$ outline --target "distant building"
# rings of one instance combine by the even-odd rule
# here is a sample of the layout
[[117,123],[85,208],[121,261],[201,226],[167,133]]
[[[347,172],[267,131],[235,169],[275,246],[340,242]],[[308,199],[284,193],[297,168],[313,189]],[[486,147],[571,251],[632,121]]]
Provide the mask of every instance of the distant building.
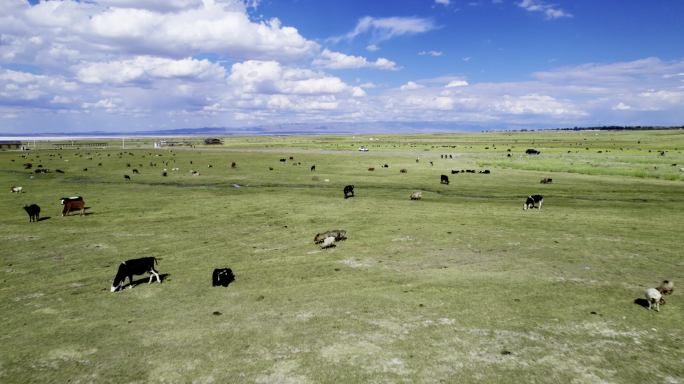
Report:
[[219,139],[215,138],[214,138],[209,138],[204,140],[204,144],[207,145],[219,145],[224,143]]
[[21,141],[0,141],[0,150],[17,149],[21,149],[22,145]]

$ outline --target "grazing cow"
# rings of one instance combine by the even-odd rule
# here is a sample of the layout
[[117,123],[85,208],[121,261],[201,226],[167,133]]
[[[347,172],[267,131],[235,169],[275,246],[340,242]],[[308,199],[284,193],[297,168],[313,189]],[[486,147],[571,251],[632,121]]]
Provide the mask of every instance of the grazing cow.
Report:
[[532,196],[528,196],[524,205],[524,210],[530,209],[534,209],[535,208],[535,204],[538,203],[539,205],[539,209],[541,209],[543,201],[543,196],[541,195],[530,195]]
[[430,165],[433,166],[433,162],[431,161],[430,160]]
[[422,193],[420,192],[414,192],[410,197],[411,200],[420,200],[422,197]]
[[130,167],[130,163],[126,163],[126,166],[129,167]]
[[289,157],[290,160],[294,160],[293,159],[292,155],[291,157]]
[[135,174],[139,174],[139,171],[137,169],[133,169],[132,172]]
[[312,179],[312,181],[318,181],[318,176],[313,176]]
[[98,166],[102,166],[102,163],[98,163]]
[[86,169],[83,169],[83,171],[88,171],[88,168],[84,168]]
[[85,204],[84,201],[80,200],[82,201],[70,201],[65,203],[62,212],[62,217],[67,216],[68,216],[71,211],[74,210],[80,210],[80,215],[84,215],[85,213],[85,207],[84,209]]
[[381,167],[388,168],[388,165],[386,164]]
[[214,269],[212,277],[212,286],[220,286],[227,287],[231,282],[235,281],[235,276],[230,268],[225,268],[221,269]]
[[547,183],[552,183],[552,179],[550,178],[548,178],[547,181]]
[[419,163],[419,158],[417,158],[416,161],[416,163]]
[[75,196],[73,197],[61,198],[61,205],[63,205],[68,202],[73,201],[81,201],[83,200],[81,196]]
[[406,169],[402,169],[401,168],[400,173],[407,173],[407,170]]
[[490,174],[490,171],[489,170],[486,170],[482,171],[478,171],[479,174]]
[[452,155],[449,155],[450,160],[452,157]]
[[440,155],[440,159],[441,157],[443,160],[444,156],[445,155]]
[[27,212],[30,218],[30,222],[35,222],[39,220],[40,207],[36,204],[32,204],[29,206],[24,205],[23,209]]
[[316,167],[315,169],[315,165],[311,166],[310,172],[311,171],[315,171]]
[[548,179],[546,178],[542,178],[540,182],[540,183],[545,184],[549,183],[548,182]]
[[451,174],[457,174],[460,172],[457,170],[451,170]]
[[10,189],[10,193],[22,193],[22,187],[20,187],[12,186]]
[[270,169],[272,172],[273,168],[274,167],[269,167],[269,171]]
[[168,176],[167,175],[167,172],[163,172],[162,175],[164,177]]
[[445,175],[441,175],[441,178],[440,183],[443,184],[447,184],[447,185],[449,184],[449,180],[447,176]]
[[349,197],[348,194],[350,193],[352,198],[353,196],[354,198],[354,186],[352,185],[348,185],[346,186],[345,186],[343,191],[345,196],[345,199]]
[[[213,166],[212,165],[208,165],[208,168],[212,168]],[[168,163],[167,164],[168,166]]]
[[236,168],[236,164],[237,163],[233,162],[232,161],[231,168]]
[[115,292],[123,288],[126,277],[129,279],[129,288],[133,288],[132,283],[132,279],[133,275],[141,275],[145,273],[150,273],[150,279],[148,284],[152,282],[154,276],[156,277],[158,282],[161,283],[160,277],[154,267],[157,263],[157,259],[154,257],[144,257],[146,258],[133,259],[125,261],[119,266],[118,271],[114,280],[112,280],[111,292]]
[[30,163],[26,163],[22,165],[26,168],[24,169],[30,169],[32,168],[32,164]]
[[280,160],[281,163],[285,163],[287,160],[288,159],[282,158]]
[[57,169],[56,172],[59,173],[63,173],[61,174],[65,173],[65,172],[59,169]]
[[130,176],[128,175],[124,175],[125,180],[130,180]]
[[373,168],[368,168],[368,171],[372,171],[376,170],[372,167]]

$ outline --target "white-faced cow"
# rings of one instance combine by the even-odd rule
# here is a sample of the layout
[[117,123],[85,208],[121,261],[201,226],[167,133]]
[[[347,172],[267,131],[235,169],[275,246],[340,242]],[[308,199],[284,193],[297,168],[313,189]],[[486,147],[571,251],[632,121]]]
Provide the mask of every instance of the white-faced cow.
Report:
[[[348,185],[346,186],[345,186],[343,191],[345,196],[345,199],[349,197],[354,197],[354,186],[352,185]],[[348,194],[351,194],[351,196],[348,196]]]
[[22,187],[12,186],[10,190],[11,192],[9,193],[22,193]]
[[81,201],[83,200],[81,196],[73,196],[75,197],[71,197],[61,198],[61,205],[63,205],[68,202],[73,201]]
[[530,209],[534,209],[535,208],[535,204],[538,203],[539,205],[538,209],[542,209],[543,197],[542,195],[530,195],[532,196],[528,196],[524,205],[524,210]]
[[84,201],[69,201],[64,204],[64,207],[62,211],[62,217],[67,216],[68,216],[71,211],[74,210],[80,210],[80,215],[84,215],[85,214]]
[[133,288],[132,281],[132,277],[135,275],[141,275],[145,273],[150,273],[150,279],[148,284],[152,282],[154,276],[156,276],[158,282],[161,283],[158,273],[154,268],[155,264],[157,264],[157,259],[154,257],[147,257],[143,258],[127,260],[120,265],[118,271],[114,280],[112,280],[111,292],[115,292],[123,288],[126,277],[129,279],[129,288]]

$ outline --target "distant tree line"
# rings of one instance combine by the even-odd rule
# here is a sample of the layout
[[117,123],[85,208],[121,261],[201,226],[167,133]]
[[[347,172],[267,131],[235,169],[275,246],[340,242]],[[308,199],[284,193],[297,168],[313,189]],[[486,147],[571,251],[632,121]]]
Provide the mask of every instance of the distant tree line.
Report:
[[600,127],[585,127],[563,128],[556,128],[556,130],[589,131],[619,131],[632,130],[636,131],[643,130],[671,130],[684,129],[684,126],[675,126],[671,127],[659,126],[604,126]]

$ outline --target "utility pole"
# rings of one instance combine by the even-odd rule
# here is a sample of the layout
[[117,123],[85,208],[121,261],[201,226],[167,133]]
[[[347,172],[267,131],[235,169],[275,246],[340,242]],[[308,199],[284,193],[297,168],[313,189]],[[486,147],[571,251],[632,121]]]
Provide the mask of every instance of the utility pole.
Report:
[[125,138],[122,138],[122,148],[125,148]]

